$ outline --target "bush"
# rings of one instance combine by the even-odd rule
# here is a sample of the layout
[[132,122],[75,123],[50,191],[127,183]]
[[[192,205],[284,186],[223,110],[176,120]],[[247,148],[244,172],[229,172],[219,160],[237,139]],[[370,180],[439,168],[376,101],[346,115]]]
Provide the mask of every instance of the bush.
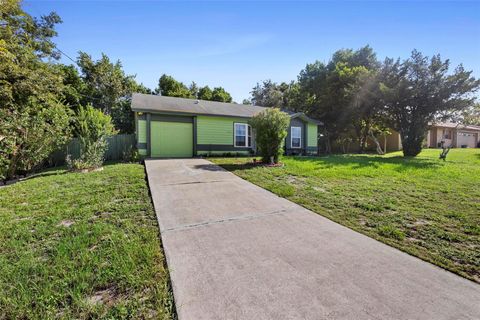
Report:
[[80,107],[77,113],[74,124],[75,132],[79,139],[81,147],[80,156],[78,159],[72,159],[70,155],[67,155],[66,161],[69,168],[74,170],[93,169],[101,167],[104,161],[104,157],[107,146],[106,137],[115,133],[111,118],[111,117],[107,115],[89,105],[85,107]]
[[52,98],[40,101],[35,98],[31,97],[26,104],[20,105],[13,105],[11,109],[4,109],[0,110],[0,179],[10,179],[19,174],[25,174],[42,166],[50,154],[62,145],[66,143],[70,137],[69,124],[69,115],[66,107]]
[[269,108],[256,115],[250,120],[250,124],[255,131],[255,138],[259,154],[262,156],[262,161],[266,163],[278,163],[278,158],[282,152],[282,148],[285,138],[287,135],[287,130],[290,120],[289,116],[285,113],[275,108]]

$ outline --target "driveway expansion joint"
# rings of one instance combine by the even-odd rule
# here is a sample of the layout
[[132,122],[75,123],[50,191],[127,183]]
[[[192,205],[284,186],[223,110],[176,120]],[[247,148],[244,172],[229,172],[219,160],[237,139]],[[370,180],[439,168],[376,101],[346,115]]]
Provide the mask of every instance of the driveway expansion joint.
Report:
[[217,183],[229,181],[230,180],[212,180],[208,181],[197,181],[173,183],[165,184],[161,184],[158,186],[163,187],[170,186],[183,185],[200,184],[213,183]]
[[160,231],[164,233],[175,231],[179,231],[196,228],[225,223],[232,222],[250,220],[258,219],[263,217],[275,215],[280,215],[288,213],[291,211],[295,210],[295,208],[291,208],[287,209],[275,210],[270,212],[251,215],[246,216],[238,215],[239,216],[224,219],[214,220],[198,223],[185,225],[176,227],[167,228]]

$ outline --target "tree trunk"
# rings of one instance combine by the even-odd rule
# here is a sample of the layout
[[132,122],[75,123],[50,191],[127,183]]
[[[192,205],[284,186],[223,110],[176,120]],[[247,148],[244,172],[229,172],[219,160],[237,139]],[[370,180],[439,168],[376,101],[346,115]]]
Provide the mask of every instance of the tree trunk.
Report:
[[384,151],[383,151],[379,142],[375,135],[374,135],[372,131],[370,131],[369,134],[370,137],[374,142],[376,146],[376,150],[379,155],[383,155],[384,153]]
[[414,157],[418,155],[422,150],[423,136],[421,137],[416,136],[418,137],[413,136],[409,137],[405,134],[401,134],[402,140],[403,153],[405,157]]

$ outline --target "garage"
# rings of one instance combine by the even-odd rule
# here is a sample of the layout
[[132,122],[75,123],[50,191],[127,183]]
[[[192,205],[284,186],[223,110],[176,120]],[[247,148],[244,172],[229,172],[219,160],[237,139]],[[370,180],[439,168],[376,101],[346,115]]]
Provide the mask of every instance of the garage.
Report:
[[476,133],[469,132],[463,131],[459,131],[457,135],[457,145],[458,147],[462,147],[475,148],[476,146]]
[[176,158],[185,157],[193,157],[193,124],[191,118],[182,118],[171,121],[151,121],[151,133],[150,137],[151,141],[151,156],[154,157]]

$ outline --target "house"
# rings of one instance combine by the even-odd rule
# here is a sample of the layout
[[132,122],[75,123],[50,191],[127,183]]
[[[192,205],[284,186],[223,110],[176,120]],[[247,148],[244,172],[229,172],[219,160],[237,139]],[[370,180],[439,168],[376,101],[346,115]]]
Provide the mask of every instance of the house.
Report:
[[426,146],[430,148],[437,148],[442,146],[442,143],[445,147],[470,148],[474,148],[479,146],[480,136],[480,126],[466,125],[455,123],[448,123],[436,123],[431,126],[427,134],[426,142]]
[[[187,157],[207,155],[221,155],[226,154],[245,155],[254,154],[256,150],[255,141],[255,134],[247,123],[251,117],[266,109],[265,107],[180,98],[134,93],[131,107],[135,115],[137,145],[140,155],[147,157]],[[291,113],[287,137],[285,141],[285,153],[290,154],[318,154],[318,127],[322,123],[308,117],[302,113]]]
[[[455,148],[472,148],[479,147],[480,139],[480,126],[466,125],[455,123],[445,122],[447,123],[440,122],[438,123],[430,124],[424,143],[424,148],[439,148],[443,146]],[[388,152],[401,150],[402,146],[400,134],[396,131],[392,130],[391,134],[385,137],[385,147]]]

